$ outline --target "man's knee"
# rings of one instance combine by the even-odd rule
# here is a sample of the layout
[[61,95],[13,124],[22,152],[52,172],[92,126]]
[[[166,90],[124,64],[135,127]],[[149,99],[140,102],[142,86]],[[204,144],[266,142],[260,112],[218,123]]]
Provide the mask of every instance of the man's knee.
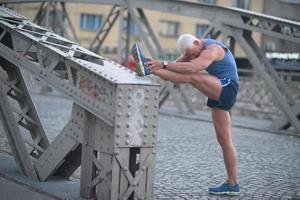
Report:
[[218,135],[217,138],[218,142],[222,148],[227,148],[231,146],[232,144],[231,139],[228,137],[224,135]]

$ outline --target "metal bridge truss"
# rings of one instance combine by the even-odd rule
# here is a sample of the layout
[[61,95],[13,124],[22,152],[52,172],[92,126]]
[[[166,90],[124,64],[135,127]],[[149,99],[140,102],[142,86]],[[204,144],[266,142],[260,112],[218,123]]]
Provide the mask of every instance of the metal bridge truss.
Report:
[[[35,179],[43,181],[48,179],[52,175],[68,178],[81,165],[80,195],[84,198],[111,199],[153,199],[155,149],[159,100],[159,85],[153,84],[151,80],[137,77],[132,71],[112,61],[106,59],[72,42],[29,21],[24,17],[11,10],[0,7],[0,118],[17,164],[24,174]],[[45,81],[61,92],[74,102],[70,119],[55,139],[49,144],[48,140],[23,78],[22,70],[26,71],[38,79]]]

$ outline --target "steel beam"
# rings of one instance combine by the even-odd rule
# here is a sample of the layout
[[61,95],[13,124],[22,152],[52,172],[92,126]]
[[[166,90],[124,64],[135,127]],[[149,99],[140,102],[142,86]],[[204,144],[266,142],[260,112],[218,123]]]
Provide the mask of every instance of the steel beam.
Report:
[[273,94],[277,103],[281,108],[284,113],[294,127],[299,133],[300,129],[300,122],[297,118],[297,113],[294,112],[291,107],[287,102],[287,99],[282,96],[282,92],[278,89],[274,80],[270,74],[266,72],[264,65],[264,61],[262,57],[256,53],[260,53],[255,51],[254,52],[256,46],[254,40],[248,35],[250,34],[243,34],[243,32],[242,31],[232,30],[232,34],[237,42],[238,42],[248,56],[249,60],[254,68],[261,76],[266,84],[271,93]]
[[94,52],[97,53],[99,53],[99,51],[102,45],[108,34],[112,28],[118,17],[120,12],[120,7],[116,6],[113,6],[103,23],[100,29],[96,35],[96,36],[90,45],[89,49]]
[[[149,9],[158,11],[163,12],[174,13],[181,15],[192,17],[207,19],[210,21],[216,20],[216,15],[218,15],[218,19],[224,24],[230,25],[247,30],[263,33],[263,34],[290,41],[300,43],[299,39],[300,37],[298,32],[300,23],[280,18],[262,14],[250,11],[246,11],[241,9],[224,7],[212,5],[176,0],[131,0],[132,5],[138,8]],[[61,0],[61,2],[84,3],[89,3],[113,5],[123,6],[127,6],[127,0]],[[40,2],[36,0],[4,0],[3,4],[4,3],[15,3]],[[290,32],[285,32],[285,28],[291,30]]]

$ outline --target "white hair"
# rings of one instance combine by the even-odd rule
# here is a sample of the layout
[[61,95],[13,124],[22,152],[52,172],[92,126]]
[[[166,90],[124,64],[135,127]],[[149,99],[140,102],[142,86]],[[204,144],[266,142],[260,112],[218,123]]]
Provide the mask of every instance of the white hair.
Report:
[[185,52],[187,48],[195,47],[194,46],[194,42],[195,40],[199,41],[198,40],[194,35],[190,34],[184,34],[180,35],[180,36],[177,41],[177,49],[182,56]]

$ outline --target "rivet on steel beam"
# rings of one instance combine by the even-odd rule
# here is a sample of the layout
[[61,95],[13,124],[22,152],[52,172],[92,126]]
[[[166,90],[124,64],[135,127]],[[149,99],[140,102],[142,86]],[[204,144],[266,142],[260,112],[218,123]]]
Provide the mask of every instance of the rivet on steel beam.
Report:
[[144,141],[143,144],[146,145],[146,141]]
[[130,135],[128,132],[124,135],[127,137],[131,136]]
[[153,117],[156,118],[157,116],[157,114],[154,114]]
[[119,102],[118,107],[121,107],[123,105],[120,103]]
[[126,127],[129,128],[130,128],[130,124],[127,124]]
[[146,118],[148,118],[148,115],[146,114],[143,116]]
[[156,125],[154,123],[153,128],[156,128]]
[[126,143],[127,146],[130,142],[129,141],[129,140],[126,140],[125,144]]
[[119,140],[117,140],[116,143],[117,147],[120,143]]
[[129,87],[129,91],[132,91],[132,87]]
[[155,90],[155,92],[159,92],[160,91],[157,87]]
[[152,150],[152,154],[155,154],[155,150]]
[[150,106],[147,104],[146,103],[144,107],[147,108]]
[[147,87],[146,92],[149,92],[149,89]]
[[131,103],[128,103],[128,108],[130,108],[132,106]]
[[144,126],[144,128],[147,128],[148,127],[145,123]]
[[117,115],[117,117],[121,117],[122,113],[120,111]]
[[144,133],[143,136],[146,137],[147,137],[147,133]]
[[149,98],[149,96],[147,94],[145,98],[147,101]]
[[120,135],[122,134],[118,133],[117,132],[116,137],[120,137]]
[[130,96],[129,94],[128,99],[132,99],[131,94]]
[[118,98],[121,99],[122,97],[122,95],[119,95]]
[[154,137],[157,135],[154,133],[151,135]]
[[131,115],[131,113],[127,113],[127,117],[128,119]]
[[154,108],[158,108],[158,105],[154,105]]
[[158,100],[160,98],[157,96],[155,96],[155,100]]
[[120,128],[121,126],[121,124],[119,122],[117,125],[117,128]]

